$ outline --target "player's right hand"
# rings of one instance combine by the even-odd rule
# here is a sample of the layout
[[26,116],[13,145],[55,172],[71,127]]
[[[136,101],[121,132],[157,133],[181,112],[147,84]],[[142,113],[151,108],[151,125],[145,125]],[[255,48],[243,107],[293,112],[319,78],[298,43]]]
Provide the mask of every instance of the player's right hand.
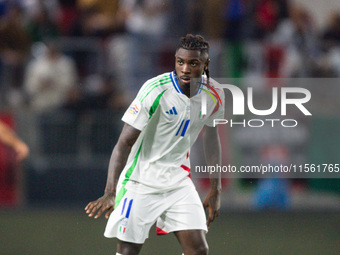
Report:
[[114,196],[109,194],[104,194],[104,195],[95,201],[90,202],[85,208],[85,210],[89,217],[95,216],[94,217],[95,219],[99,218],[102,214],[103,212],[107,210],[107,213],[105,214],[105,218],[108,219],[110,214],[111,214],[114,209]]

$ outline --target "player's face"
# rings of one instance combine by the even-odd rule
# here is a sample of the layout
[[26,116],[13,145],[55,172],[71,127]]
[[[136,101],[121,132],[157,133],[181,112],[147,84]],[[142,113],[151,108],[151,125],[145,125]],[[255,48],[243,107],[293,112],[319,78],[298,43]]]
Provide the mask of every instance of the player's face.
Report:
[[182,88],[190,88],[190,78],[200,78],[204,71],[208,66],[209,63],[207,54],[203,54],[198,50],[188,50],[181,48],[177,50],[175,57],[175,68],[178,79],[179,86]]

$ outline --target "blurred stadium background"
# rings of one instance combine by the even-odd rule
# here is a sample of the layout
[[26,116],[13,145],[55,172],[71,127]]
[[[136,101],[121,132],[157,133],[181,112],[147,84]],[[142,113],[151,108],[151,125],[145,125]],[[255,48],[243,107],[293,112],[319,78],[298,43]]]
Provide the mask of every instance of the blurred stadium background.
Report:
[[[0,143],[0,254],[8,255],[19,254],[113,254],[115,241],[104,239],[105,219],[89,220],[82,209],[86,204],[103,194],[109,157],[122,127],[121,116],[143,82],[157,74],[173,70],[173,57],[178,38],[189,32],[204,35],[210,42],[211,73],[212,77],[247,78],[340,78],[340,2],[331,0],[143,0],[0,0],[0,119],[16,130],[19,135],[31,148],[30,157],[19,165],[15,162],[13,152]],[[281,198],[271,197],[269,204],[259,199],[261,182],[255,179],[236,178],[223,180],[222,214],[207,234],[212,254],[340,254],[340,182],[339,174],[330,179],[304,178],[267,183],[267,191],[273,195],[279,186],[283,190]],[[298,134],[293,132],[284,134],[285,143],[279,144],[268,135],[229,130],[224,139],[225,161],[236,165],[251,159],[274,157],[288,163],[292,156],[305,163],[340,163],[340,119],[339,108],[334,109],[330,106],[326,111],[303,122]],[[181,254],[174,236],[156,237],[153,230],[141,254]],[[193,178],[202,197],[208,192],[207,179]],[[340,87],[332,94],[325,93],[321,86],[319,95],[324,95],[323,102],[335,99]],[[264,92],[269,84],[259,83],[257,88],[258,94]],[[265,138],[266,143],[261,143],[261,138]]]

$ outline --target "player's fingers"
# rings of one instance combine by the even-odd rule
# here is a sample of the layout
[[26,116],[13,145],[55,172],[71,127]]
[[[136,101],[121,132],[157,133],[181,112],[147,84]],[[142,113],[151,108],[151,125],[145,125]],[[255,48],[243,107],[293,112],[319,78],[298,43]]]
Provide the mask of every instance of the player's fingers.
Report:
[[84,210],[88,210],[92,204],[94,202],[89,202],[84,209]]
[[207,227],[209,230],[210,227],[210,223],[213,221],[209,218],[208,217],[207,223]]
[[209,207],[209,212],[208,216],[207,225],[208,229],[210,227],[210,223],[214,220],[214,214],[212,209],[210,208]]
[[107,220],[112,212],[113,212],[114,208],[112,207],[110,209],[109,207],[107,214],[106,212],[105,217]]
[[86,212],[87,211],[93,210],[92,209],[97,203],[97,201],[93,201],[89,203],[85,208]]
[[104,211],[108,209],[110,207],[106,204],[101,204],[100,208],[97,209],[99,209],[95,217],[94,218],[96,219],[100,217]]
[[215,214],[213,211],[210,216],[209,214],[209,219],[210,223],[214,221],[215,219]]
[[203,203],[204,210],[206,210],[209,206],[209,204],[207,203]]
[[215,212],[215,218],[219,217],[220,213],[220,211],[218,210],[216,211]]
[[86,213],[90,214],[87,216],[92,217],[98,210],[99,209],[102,207],[101,203],[96,202],[92,204],[86,212]]
[[219,215],[219,210],[215,210],[211,209],[213,210],[209,211],[209,216],[208,221],[209,219],[209,226]]

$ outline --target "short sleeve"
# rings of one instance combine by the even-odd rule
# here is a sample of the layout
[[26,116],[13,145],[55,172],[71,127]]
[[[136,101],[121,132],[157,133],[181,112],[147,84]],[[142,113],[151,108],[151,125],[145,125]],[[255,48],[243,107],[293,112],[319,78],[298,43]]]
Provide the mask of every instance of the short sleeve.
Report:
[[149,114],[148,114],[150,106],[149,108],[147,105],[144,105],[148,102],[147,101],[142,103],[136,98],[130,105],[128,109],[126,111],[122,118],[122,120],[126,123],[139,130],[141,130],[145,127],[148,122],[149,118]]
[[158,82],[158,77],[149,80],[143,84],[136,97],[131,104],[123,116],[122,119],[124,122],[141,131],[147,124],[152,115],[151,113],[151,109],[155,100],[158,97],[158,93],[160,93],[159,86],[157,86]]

